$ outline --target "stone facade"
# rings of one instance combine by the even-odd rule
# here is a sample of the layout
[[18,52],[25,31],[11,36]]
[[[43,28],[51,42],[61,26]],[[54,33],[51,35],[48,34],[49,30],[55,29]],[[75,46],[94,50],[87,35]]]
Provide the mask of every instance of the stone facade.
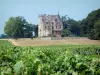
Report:
[[63,25],[59,17],[57,16],[59,15],[49,15],[43,14],[45,15],[39,15],[38,20],[39,18],[38,31],[38,37],[49,37],[53,36],[57,37],[61,37],[61,32],[63,29]]

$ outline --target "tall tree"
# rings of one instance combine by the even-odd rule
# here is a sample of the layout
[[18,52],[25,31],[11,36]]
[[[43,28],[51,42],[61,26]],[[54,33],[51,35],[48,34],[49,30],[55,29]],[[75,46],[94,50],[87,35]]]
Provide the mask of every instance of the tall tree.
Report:
[[[66,15],[61,17],[61,19],[63,24],[63,31],[62,31],[63,37],[65,33],[65,37],[67,33],[71,32],[72,33],[72,35],[79,36],[80,35],[80,25],[79,25],[79,22],[75,21],[74,19],[71,19]],[[71,34],[70,35],[71,35]],[[68,36],[69,36],[69,35]]]
[[88,16],[86,18],[88,27],[88,31],[91,31],[89,30],[94,29],[94,25],[96,21],[100,19],[100,9],[96,9],[98,10],[95,10],[88,14]]
[[19,16],[17,17],[10,17],[8,21],[7,20],[6,24],[4,28],[4,32],[10,37],[15,38],[20,38],[24,37],[24,27],[26,24],[27,23],[25,19],[23,18],[25,17]]
[[80,36],[87,36],[88,34],[87,26],[87,22],[86,19],[82,19],[84,20],[79,21],[80,29]]
[[7,20],[6,24],[4,28],[4,32],[10,37],[14,36],[12,34],[13,30],[14,31],[15,19],[14,17],[10,17],[8,21]]
[[67,15],[64,16],[63,17],[62,15],[61,20],[63,24],[63,29],[67,29],[68,24],[67,19],[68,21]]
[[29,38],[32,37],[32,33],[33,29],[32,24],[27,23],[24,27],[24,36],[25,38]]
[[100,20],[98,20],[94,25],[94,37],[95,39],[99,39],[100,41]]
[[76,21],[73,19],[68,19],[68,29],[74,34],[72,35],[79,36],[80,34],[80,26],[77,21]]
[[[98,39],[96,38],[95,37],[96,32],[95,34],[95,28],[98,29],[95,27],[100,26],[95,23],[99,20],[100,20],[100,9],[96,9],[98,10],[95,10],[88,14],[87,18],[86,16],[87,29],[88,35],[90,39]],[[91,37],[91,35],[92,35],[92,36]],[[98,37],[99,39],[99,36]]]

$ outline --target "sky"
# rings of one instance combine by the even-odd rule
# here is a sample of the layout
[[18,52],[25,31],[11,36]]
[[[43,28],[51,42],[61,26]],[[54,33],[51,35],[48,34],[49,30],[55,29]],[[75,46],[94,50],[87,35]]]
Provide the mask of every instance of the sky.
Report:
[[38,24],[38,15],[41,14],[50,14],[54,15],[58,14],[58,10],[59,12],[59,14],[63,16],[65,15],[69,15],[67,16],[76,20],[81,20],[87,16],[89,12],[90,13],[92,11],[97,9],[100,8],[100,0],[0,0],[0,34],[5,32],[4,31],[5,21],[6,23],[11,16],[15,17],[18,16],[22,16],[30,23],[34,24]]

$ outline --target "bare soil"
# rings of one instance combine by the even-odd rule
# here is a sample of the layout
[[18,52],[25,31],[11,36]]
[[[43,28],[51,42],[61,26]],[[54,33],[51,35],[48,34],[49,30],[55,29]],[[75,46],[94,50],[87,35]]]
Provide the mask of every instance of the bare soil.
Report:
[[14,39],[8,40],[14,44],[14,45],[21,46],[39,46],[52,45],[59,45],[72,44],[91,44],[100,45],[100,40],[91,40],[86,38],[80,39],[71,39],[57,40],[42,40],[35,38],[37,39],[31,39],[25,38],[24,39],[12,40]]
[[13,44],[13,45],[18,46],[22,46],[20,45],[16,42],[14,41],[16,40],[10,39],[7,40]]

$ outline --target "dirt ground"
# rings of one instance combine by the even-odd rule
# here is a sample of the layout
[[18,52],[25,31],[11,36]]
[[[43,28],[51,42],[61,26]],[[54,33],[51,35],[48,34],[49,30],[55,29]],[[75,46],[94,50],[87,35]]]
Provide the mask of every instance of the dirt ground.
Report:
[[34,39],[30,39],[26,38],[28,39],[25,38],[24,39],[20,39],[16,40],[10,39],[9,41],[13,43],[14,45],[21,46],[39,46],[52,45],[59,45],[72,44],[91,44],[100,45],[100,40],[90,40],[86,38],[84,39],[72,39],[58,40],[46,40]]

